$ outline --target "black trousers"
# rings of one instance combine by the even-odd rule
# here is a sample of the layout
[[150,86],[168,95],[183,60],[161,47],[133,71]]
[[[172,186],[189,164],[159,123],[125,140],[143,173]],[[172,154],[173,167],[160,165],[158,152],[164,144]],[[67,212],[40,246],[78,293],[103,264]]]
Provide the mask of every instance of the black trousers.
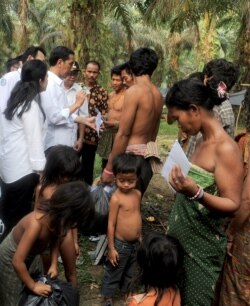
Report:
[[89,185],[92,185],[93,181],[94,164],[96,155],[97,145],[85,143],[83,143],[83,146],[81,152],[82,172],[84,181]]
[[136,185],[136,189],[140,190],[143,196],[148,186],[153,175],[152,169],[151,167],[150,160],[148,159],[144,159],[144,157],[140,156],[137,157],[140,159],[141,167],[141,172]]
[[12,183],[6,184],[1,179],[1,190],[2,196],[1,194],[0,213],[0,218],[4,221],[5,229],[4,234],[0,237],[0,241],[2,241],[17,223],[27,214],[31,212],[32,208],[32,202],[34,193],[36,187],[39,182],[39,175],[35,173],[31,173]]

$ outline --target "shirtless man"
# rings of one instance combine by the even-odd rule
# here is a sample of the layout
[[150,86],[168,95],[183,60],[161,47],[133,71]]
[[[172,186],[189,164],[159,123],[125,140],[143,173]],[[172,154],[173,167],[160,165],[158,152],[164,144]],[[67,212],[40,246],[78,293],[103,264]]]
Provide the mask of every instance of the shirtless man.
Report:
[[153,173],[151,167],[149,159],[144,159],[147,143],[155,141],[158,132],[163,104],[163,99],[161,94],[157,87],[151,82],[151,76],[156,68],[158,63],[158,58],[156,54],[152,49],[146,48],[140,48],[131,54],[129,62],[134,78],[134,85],[126,90],[124,98],[124,103],[118,130],[108,162],[102,174],[102,181],[107,184],[111,183],[113,179],[112,164],[113,159],[119,154],[126,152],[133,152],[137,155],[139,155],[142,163],[142,171],[140,177],[137,182],[137,187],[141,192],[143,194],[147,188]]
[[103,168],[105,168],[109,155],[111,152],[115,136],[118,130],[120,118],[124,101],[125,88],[122,81],[120,65],[111,69],[111,84],[113,91],[109,94],[108,107],[108,112],[104,120],[104,129],[98,144],[97,153],[101,156],[103,160],[102,164]]
[[109,261],[106,264],[106,268],[103,281],[102,292],[106,306],[112,306],[112,297],[119,286],[121,289],[122,293],[127,294],[129,291],[129,286],[135,270],[136,264],[136,251],[139,239],[141,238],[141,229],[142,223],[140,210],[141,196],[140,191],[135,189],[137,180],[141,170],[140,164],[138,161],[139,157],[131,154],[121,154],[114,159],[113,166],[117,189],[113,194],[110,201],[108,225],[108,257]]

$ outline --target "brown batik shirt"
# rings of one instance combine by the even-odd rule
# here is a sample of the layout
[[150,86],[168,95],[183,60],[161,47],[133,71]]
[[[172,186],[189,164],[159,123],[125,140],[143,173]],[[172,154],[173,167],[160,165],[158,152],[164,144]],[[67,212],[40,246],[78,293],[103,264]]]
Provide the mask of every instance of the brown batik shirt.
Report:
[[[95,84],[93,88],[90,89],[90,93],[89,104],[88,109],[89,113],[89,117],[96,116],[99,110],[103,116],[107,113],[108,109],[108,92],[102,87],[98,84]],[[84,141],[87,143],[95,145],[99,144],[98,143],[98,136],[97,132],[89,127],[86,126],[85,129]]]

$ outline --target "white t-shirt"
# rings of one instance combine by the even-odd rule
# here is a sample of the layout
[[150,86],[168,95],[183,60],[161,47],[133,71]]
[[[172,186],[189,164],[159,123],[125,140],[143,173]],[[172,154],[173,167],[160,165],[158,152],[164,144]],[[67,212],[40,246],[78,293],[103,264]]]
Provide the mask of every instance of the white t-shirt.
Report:
[[0,175],[5,183],[11,183],[16,181],[24,176],[36,171],[42,171],[44,168],[46,160],[45,158],[43,145],[46,128],[43,115],[36,101],[32,101],[30,109],[22,114],[21,118],[19,118],[16,112],[12,120],[7,120],[1,112],[0,117]]
[[47,133],[45,139],[45,150],[51,147],[59,144],[71,146],[71,148],[74,144],[76,139],[76,133],[77,125],[73,120],[78,116],[75,114],[70,114],[69,108],[70,104],[68,100],[64,89],[63,80],[58,77],[57,75],[50,71],[48,73],[48,83],[46,91],[41,93],[42,106],[45,112],[48,123],[48,128]]

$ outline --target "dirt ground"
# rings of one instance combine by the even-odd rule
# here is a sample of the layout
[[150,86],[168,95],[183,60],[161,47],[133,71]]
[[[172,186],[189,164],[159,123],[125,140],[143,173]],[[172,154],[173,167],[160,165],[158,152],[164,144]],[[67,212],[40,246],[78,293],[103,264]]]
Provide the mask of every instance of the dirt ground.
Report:
[[[142,202],[143,233],[153,230],[156,231],[166,232],[167,228],[167,221],[170,209],[173,203],[173,194],[170,190],[166,182],[159,173],[158,175],[154,175],[144,196]],[[101,296],[100,291],[104,269],[103,268],[103,262],[97,266],[92,264],[90,257],[88,254],[89,251],[94,251],[96,247],[97,243],[89,241],[86,237],[82,237],[80,245],[83,256],[83,264],[78,267],[78,281],[80,292],[80,306],[99,306],[104,304]],[[165,159],[170,146],[174,140],[170,138],[166,139],[166,135],[165,137],[158,137],[158,141],[160,144],[162,158]],[[122,306],[124,303],[122,296],[117,293],[113,300],[115,306]],[[155,221],[151,222],[146,219],[149,217],[154,217]]]

